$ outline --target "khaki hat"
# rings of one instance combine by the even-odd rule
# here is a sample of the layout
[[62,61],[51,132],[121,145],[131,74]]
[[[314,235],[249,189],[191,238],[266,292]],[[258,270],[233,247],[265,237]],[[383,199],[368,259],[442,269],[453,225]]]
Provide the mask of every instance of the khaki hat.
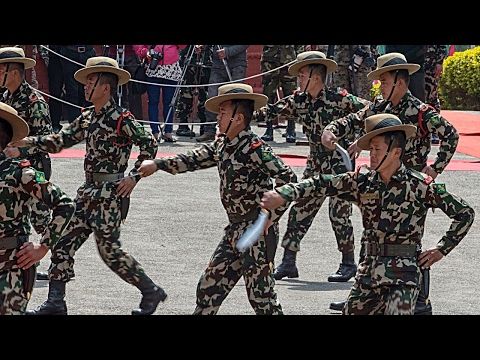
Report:
[[209,99],[205,102],[205,106],[207,110],[214,113],[218,113],[220,104],[226,101],[231,100],[239,99],[244,100],[254,100],[254,111],[266,105],[268,101],[268,97],[266,95],[255,93],[253,92],[253,88],[247,84],[237,83],[220,86],[218,89],[218,96],[215,96]]
[[330,59],[326,58],[326,56],[323,52],[317,51],[306,51],[308,52],[303,52],[298,55],[296,60],[297,62],[291,65],[288,69],[289,74],[293,76],[297,76],[300,69],[307,65],[314,64],[318,64],[325,65],[327,69],[327,74],[334,72],[337,68],[337,63]]
[[375,114],[377,115],[370,116],[365,119],[365,126],[366,134],[358,139],[357,146],[363,150],[368,150],[370,141],[372,138],[383,133],[394,131],[404,131],[407,139],[415,136],[417,131],[416,126],[412,125],[403,124],[400,119],[396,116],[391,114]]
[[378,80],[381,74],[385,73],[390,71],[403,69],[408,70],[409,74],[410,75],[414,73],[420,69],[420,65],[416,64],[407,63],[406,59],[404,55],[400,53],[388,53],[381,56],[377,58],[377,69],[369,73],[366,77],[370,80]]
[[123,85],[127,83],[130,79],[130,75],[128,71],[119,68],[117,61],[113,59],[108,57],[99,56],[89,58],[86,63],[86,67],[79,70],[74,74],[74,78],[79,82],[86,85],[88,75],[95,73],[105,72],[114,74],[118,76],[118,85]]
[[19,47],[4,47],[0,49],[0,63],[20,63],[24,64],[25,69],[29,69],[34,67],[36,65],[36,61],[33,59],[25,57],[25,54],[23,49]]
[[12,142],[20,140],[28,136],[29,132],[29,126],[22,118],[18,116],[18,112],[10,106],[0,101],[0,118],[8,122],[11,126],[13,131]]

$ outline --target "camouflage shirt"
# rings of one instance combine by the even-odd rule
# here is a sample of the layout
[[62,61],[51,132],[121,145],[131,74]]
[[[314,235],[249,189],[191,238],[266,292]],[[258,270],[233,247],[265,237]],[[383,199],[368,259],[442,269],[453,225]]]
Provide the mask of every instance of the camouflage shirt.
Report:
[[[282,185],[295,180],[296,176],[291,168],[284,164],[282,160],[273,153],[272,149],[248,129],[241,131],[232,141],[226,141],[226,138],[221,137],[192,151],[169,158],[155,160],[158,169],[174,174],[217,166],[220,178],[220,194],[222,203],[230,219],[235,218],[239,219],[258,210],[263,193],[273,189],[272,177],[276,181],[276,185]],[[283,207],[272,213],[272,220],[276,220],[286,211],[287,207]]]
[[447,57],[447,45],[428,45],[425,56],[425,70],[428,74],[434,71],[437,64],[443,64],[444,59]]
[[[52,133],[52,127],[48,105],[40,93],[30,87],[28,83],[24,80],[18,89],[14,93],[10,94],[8,90],[3,93],[3,99],[2,101],[14,108],[17,111],[19,116],[26,121],[30,128],[29,136],[47,135]],[[30,149],[24,148],[20,150],[23,157],[29,159],[34,167],[39,168],[43,168],[43,166],[38,166],[37,163],[38,160],[33,156],[39,152],[46,153],[39,149]]]
[[[67,225],[74,212],[74,206],[72,200],[58,187],[50,182],[45,180],[43,173],[32,168],[28,160],[5,159],[5,153],[0,153],[0,243],[2,238],[25,235],[30,235],[30,225],[29,220],[30,214],[29,199],[34,198],[44,203],[53,210],[52,219],[48,225],[45,232],[42,236],[41,243],[51,248],[60,237]],[[0,250],[0,254],[4,251],[5,250]]]
[[264,45],[262,55],[261,62],[266,62],[281,65],[288,63],[296,59],[296,45]]
[[[377,172],[371,171],[365,174],[350,172],[336,176],[324,175],[305,180],[297,184],[288,184],[277,189],[278,193],[289,202],[305,196],[337,196],[358,205],[362,215],[363,226],[362,243],[387,244],[416,244],[420,248],[426,214],[429,208],[439,208],[453,220],[449,229],[438,243],[437,247],[445,256],[464,238],[473,222],[474,210],[462,199],[446,191],[445,184],[435,183],[426,175],[407,168],[402,164],[388,184],[384,183]],[[366,256],[358,271],[357,276],[361,282],[374,286],[388,284],[399,284],[414,285],[418,283],[419,270],[416,257],[384,256]]]
[[[68,148],[84,140],[86,141],[86,152],[84,162],[84,171],[91,173],[105,173],[109,174],[122,173],[126,171],[133,144],[138,145],[140,152],[134,165],[136,170],[143,160],[155,158],[158,146],[150,132],[145,131],[143,126],[134,119],[133,115],[123,109],[112,100],[106,103],[97,114],[93,106],[85,109],[79,117],[57,134],[45,136],[27,138],[30,146],[37,147],[50,153],[59,153],[63,148]],[[134,179],[139,180],[141,175],[137,175]],[[131,174],[135,171],[132,169]]]
[[[336,151],[332,151],[324,147],[321,143],[321,136],[324,129],[330,122],[336,119],[358,111],[363,108],[369,103],[368,101],[348,93],[346,90],[339,88],[335,90],[325,89],[320,92],[318,98],[314,99],[306,92],[296,92],[289,96],[282,99],[274,104],[270,104],[256,111],[254,116],[260,121],[268,117],[272,118],[280,114],[295,117],[299,124],[303,125],[305,134],[309,143],[310,148],[310,152],[307,162],[307,172],[313,171],[313,174],[324,173],[340,173],[345,172],[341,156]],[[346,139],[340,144],[346,148],[350,143]]]
[[358,112],[336,120],[324,129],[332,131],[337,137],[348,136],[359,129],[364,134],[364,120],[369,116],[379,113],[390,113],[396,115],[405,124],[409,124],[417,126],[417,136],[406,141],[405,153],[402,160],[407,167],[421,171],[427,163],[428,158],[431,148],[431,133],[437,134],[440,140],[440,144],[436,159],[432,167],[438,174],[442,173],[452,158],[458,144],[459,135],[456,129],[444,118],[432,108],[422,102],[408,91],[396,106],[392,107],[388,106],[383,110],[384,101],[381,96],[377,97],[373,103]]

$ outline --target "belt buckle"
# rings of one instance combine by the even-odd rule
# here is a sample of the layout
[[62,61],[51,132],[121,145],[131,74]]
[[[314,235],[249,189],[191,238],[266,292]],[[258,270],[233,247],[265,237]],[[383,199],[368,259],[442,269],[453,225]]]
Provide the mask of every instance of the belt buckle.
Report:
[[84,47],[77,47],[77,52],[82,53],[84,53],[86,50],[86,48]]

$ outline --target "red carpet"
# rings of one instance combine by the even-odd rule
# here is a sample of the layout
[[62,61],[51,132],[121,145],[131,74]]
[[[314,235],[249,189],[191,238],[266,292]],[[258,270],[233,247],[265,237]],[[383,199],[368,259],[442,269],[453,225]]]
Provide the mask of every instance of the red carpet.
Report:
[[460,111],[451,111],[445,110],[440,112],[444,118],[453,124],[460,134],[460,138],[457,151],[475,157],[480,158],[480,112],[476,113],[471,113]]
[[[477,161],[455,160],[455,159],[451,161],[446,170],[451,171],[480,171],[480,159]],[[285,162],[287,164],[293,167],[304,167],[306,164],[306,156],[284,154],[286,155],[280,155]],[[85,151],[80,149],[66,149],[61,152],[57,154],[51,154],[51,157],[56,158],[83,158],[85,154]],[[357,166],[370,163],[368,157],[360,157],[357,161]],[[156,158],[164,157],[173,156],[176,154],[170,153],[158,153]],[[138,153],[132,153],[131,158],[136,158],[138,155]]]

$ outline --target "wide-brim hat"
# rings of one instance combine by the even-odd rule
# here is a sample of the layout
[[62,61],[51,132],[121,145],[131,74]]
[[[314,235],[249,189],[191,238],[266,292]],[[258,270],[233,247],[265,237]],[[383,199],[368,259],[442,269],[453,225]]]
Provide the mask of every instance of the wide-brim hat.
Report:
[[129,81],[131,77],[129,72],[125,70],[119,68],[118,64],[116,60],[108,57],[98,56],[100,57],[92,57],[88,59],[86,63],[86,67],[75,72],[74,76],[77,81],[83,84],[87,84],[87,78],[90,74],[97,73],[101,73],[105,72],[114,74],[118,76],[118,85],[124,85]]
[[36,64],[36,61],[33,59],[25,57],[25,54],[23,49],[19,47],[4,47],[0,49],[0,63],[20,63],[24,64],[24,68],[27,69],[33,68]]
[[337,63],[330,59],[328,59],[324,53],[319,51],[309,51],[300,53],[297,57],[296,63],[292,64],[288,69],[289,74],[293,76],[297,76],[300,69],[307,65],[314,64],[318,64],[325,65],[327,69],[327,74],[334,72],[337,68]]
[[205,102],[205,106],[207,110],[214,113],[218,113],[219,111],[220,104],[226,101],[238,99],[239,100],[250,100],[254,101],[254,111],[266,105],[268,101],[268,97],[263,94],[254,93],[253,88],[247,84],[237,83],[220,86],[218,89],[218,95],[214,97],[210,98]]
[[383,133],[394,131],[404,131],[407,139],[415,136],[417,130],[416,126],[407,124],[403,124],[400,119],[396,116],[391,114],[377,114],[367,117],[365,120],[365,126],[366,134],[358,139],[357,146],[363,150],[368,150],[370,141],[373,137],[377,136]]
[[414,73],[420,69],[420,65],[416,64],[408,63],[404,55],[400,53],[388,53],[381,56],[377,58],[377,68],[373,71],[368,74],[367,77],[370,80],[378,80],[381,74],[392,71],[404,69],[409,71],[409,75]]
[[28,136],[29,132],[29,126],[22,118],[18,116],[18,112],[10,106],[0,101],[0,118],[8,122],[12,128],[13,131],[12,142],[20,140]]

